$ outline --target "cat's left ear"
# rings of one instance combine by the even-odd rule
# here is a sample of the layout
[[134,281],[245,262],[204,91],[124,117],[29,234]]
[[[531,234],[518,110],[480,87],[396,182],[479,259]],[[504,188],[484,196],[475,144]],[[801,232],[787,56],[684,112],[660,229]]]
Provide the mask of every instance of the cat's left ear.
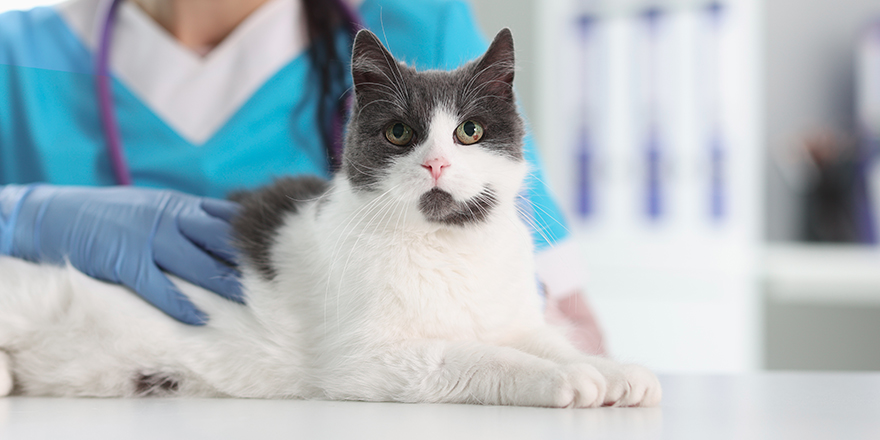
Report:
[[496,36],[484,55],[477,61],[474,67],[475,84],[482,86],[483,94],[498,96],[510,102],[514,102],[513,86],[515,63],[514,46],[511,31],[507,28],[503,28]]
[[368,30],[362,29],[357,34],[354,40],[352,52],[352,75],[355,92],[358,95],[370,90],[396,90],[394,82],[399,76],[399,68],[395,59],[382,44],[378,37]]

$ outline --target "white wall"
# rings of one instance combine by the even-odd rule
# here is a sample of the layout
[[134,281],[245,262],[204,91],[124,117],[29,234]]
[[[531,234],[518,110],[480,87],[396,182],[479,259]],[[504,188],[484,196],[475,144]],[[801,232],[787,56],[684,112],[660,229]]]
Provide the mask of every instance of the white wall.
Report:
[[535,87],[537,67],[537,58],[535,53],[537,24],[534,15],[530,13],[536,6],[536,0],[473,0],[472,5],[480,26],[487,39],[491,40],[500,29],[507,27],[511,29],[515,42],[517,67],[515,77],[515,85],[518,97],[529,120],[533,122],[537,111],[536,106]]

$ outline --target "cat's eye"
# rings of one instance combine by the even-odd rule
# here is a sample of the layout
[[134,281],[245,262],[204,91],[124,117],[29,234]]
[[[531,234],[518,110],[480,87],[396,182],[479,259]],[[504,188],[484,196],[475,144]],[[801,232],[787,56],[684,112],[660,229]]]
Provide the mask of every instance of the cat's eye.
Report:
[[395,122],[388,126],[385,131],[385,136],[388,141],[395,145],[402,146],[409,144],[413,137],[414,133],[411,127],[401,122]]
[[469,119],[458,126],[455,132],[457,138],[462,144],[467,145],[473,144],[482,139],[484,133],[483,128],[480,124]]

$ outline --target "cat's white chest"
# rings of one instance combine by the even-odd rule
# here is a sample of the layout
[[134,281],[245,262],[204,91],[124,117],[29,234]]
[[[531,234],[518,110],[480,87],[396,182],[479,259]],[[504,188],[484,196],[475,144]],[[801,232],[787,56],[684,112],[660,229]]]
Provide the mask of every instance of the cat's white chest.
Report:
[[287,297],[305,299],[287,309],[299,317],[316,345],[358,345],[417,339],[474,340],[497,341],[514,329],[541,323],[542,314],[536,287],[530,233],[511,206],[505,205],[486,223],[467,228],[446,228],[405,221],[418,213],[381,213],[358,217],[351,214],[370,209],[370,204],[341,203],[352,194],[337,187],[337,193],[317,216],[317,209],[293,218],[282,232],[283,241],[291,244],[277,254]]
[[510,326],[532,302],[527,300],[532,294],[530,277],[522,273],[532,273],[527,261],[510,257],[509,249],[500,248],[497,242],[489,237],[474,239],[466,247],[441,236],[411,237],[399,239],[364,255],[364,272],[361,278],[364,285],[354,293],[363,296],[364,313],[372,315],[371,321],[379,323],[392,338],[455,339],[496,339],[499,331]]

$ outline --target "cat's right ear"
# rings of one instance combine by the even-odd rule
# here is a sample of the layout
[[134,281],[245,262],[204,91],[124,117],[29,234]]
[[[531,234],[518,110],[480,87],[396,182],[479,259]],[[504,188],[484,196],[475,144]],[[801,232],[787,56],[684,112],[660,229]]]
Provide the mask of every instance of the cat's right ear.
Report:
[[356,96],[368,91],[382,89],[387,93],[388,89],[394,90],[394,79],[399,77],[399,68],[395,59],[385,48],[377,36],[369,30],[363,29],[356,34],[352,51],[352,76]]
[[477,61],[473,68],[475,79],[474,83],[480,86],[480,90],[484,95],[499,97],[510,102],[514,101],[513,87],[515,58],[513,38],[511,32],[508,28],[504,28],[497,34],[484,55]]

